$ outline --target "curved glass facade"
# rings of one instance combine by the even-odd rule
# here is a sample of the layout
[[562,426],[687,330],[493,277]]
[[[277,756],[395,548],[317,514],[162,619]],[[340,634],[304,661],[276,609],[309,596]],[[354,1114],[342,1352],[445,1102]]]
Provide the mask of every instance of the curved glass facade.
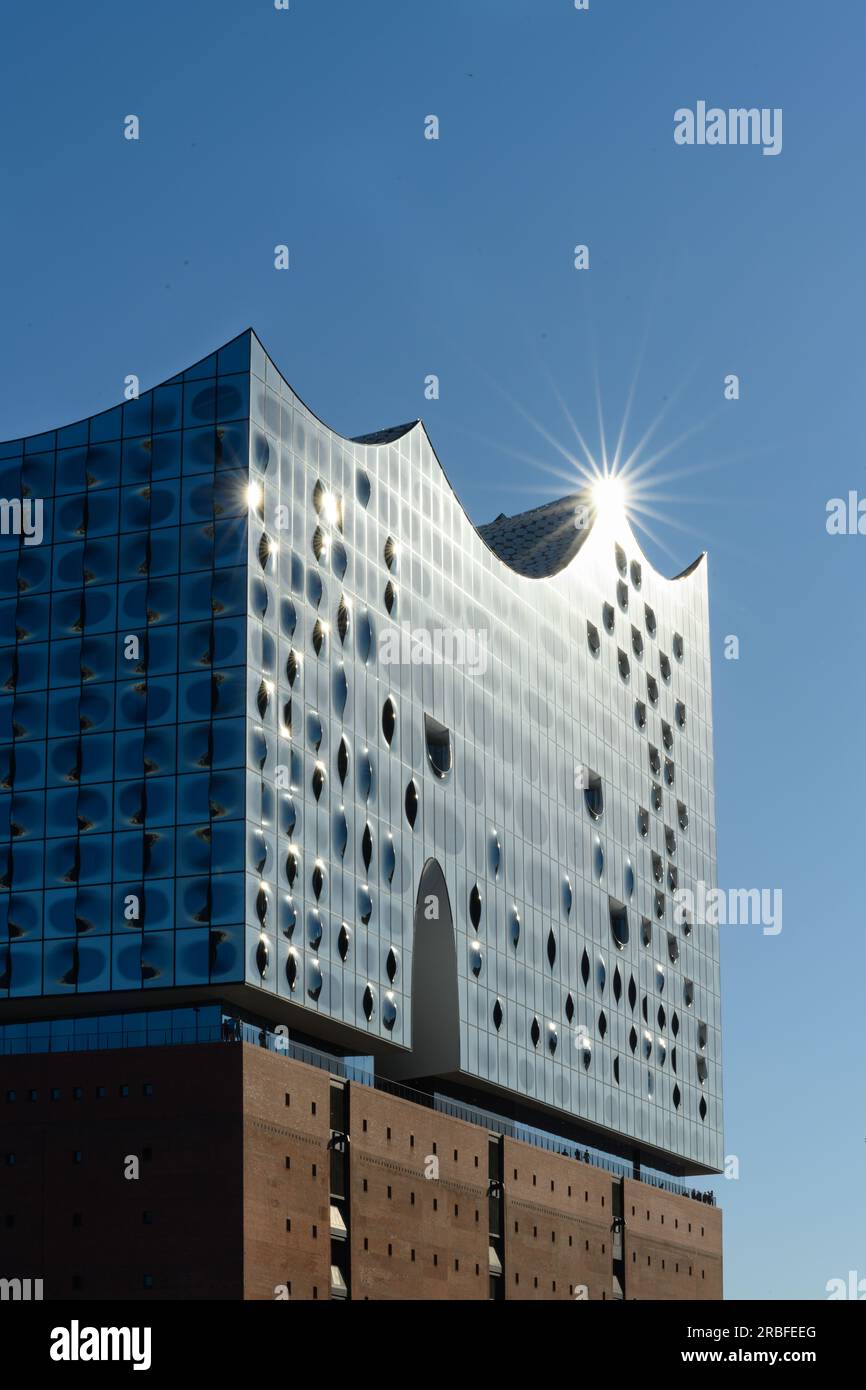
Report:
[[[588,1131],[681,1169],[720,1169],[722,1159],[718,929],[676,919],[672,887],[716,886],[706,568],[701,560],[675,581],[656,574],[624,521],[610,526],[574,498],[477,530],[463,513],[420,423],[350,441],[325,428],[296,396],[250,332],[181,375],[123,406],[49,434],[0,445],[4,529],[0,542],[0,1016],[25,1017],[27,999],[102,1013],[144,991],[220,992],[309,1034],[372,1053],[395,1078],[438,1075],[582,1123]],[[16,532],[14,501],[41,503],[41,539]],[[423,869],[432,860],[445,889],[419,895]]]

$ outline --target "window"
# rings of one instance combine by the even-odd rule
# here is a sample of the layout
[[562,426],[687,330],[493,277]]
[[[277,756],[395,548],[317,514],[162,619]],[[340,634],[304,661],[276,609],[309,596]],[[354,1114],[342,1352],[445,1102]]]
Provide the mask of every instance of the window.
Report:
[[689,821],[688,812],[686,806],[681,802],[677,802],[678,822],[679,826],[682,831],[687,831]]
[[630,567],[630,572],[632,585],[637,589],[641,589],[642,579],[642,572],[640,564],[636,561],[632,561]]
[[668,786],[673,786],[675,781],[675,766],[673,760],[666,758],[665,761],[665,781]]
[[684,653],[684,645],[682,636],[678,633],[674,633],[672,643],[673,652],[676,659],[682,661]]
[[645,703],[641,701],[635,701],[635,721],[638,729],[645,730],[647,723],[647,712]]
[[600,639],[598,631],[594,624],[587,620],[587,639],[590,650],[594,655],[598,655],[600,648]]
[[644,947],[650,947],[652,943],[652,923],[650,918],[641,917],[641,939]]
[[425,713],[424,717],[426,749],[429,763],[437,777],[443,780],[448,777],[452,769],[453,759],[450,730],[429,715]]
[[615,611],[613,607],[610,603],[603,604],[603,625],[605,629],[609,634],[613,634],[615,629]]
[[647,677],[647,693],[650,704],[657,705],[659,696],[658,685],[654,677],[648,674]]
[[623,611],[627,611],[628,607],[628,586],[624,581],[620,580],[617,584],[617,599],[620,606]]
[[673,829],[666,825],[664,830],[666,850],[668,854],[672,856],[676,854],[677,843],[676,839],[676,835]]
[[618,669],[621,677],[624,681],[628,681],[630,674],[630,665],[628,656],[622,649],[618,649]]
[[647,838],[649,829],[649,812],[641,806],[638,811],[638,832],[642,838]]
[[609,902],[609,911],[611,932],[617,948],[621,950],[629,943],[629,930],[627,910],[624,904],[615,902],[612,898]]
[[624,576],[627,574],[627,560],[625,552],[619,544],[615,544],[615,560],[618,571]]
[[382,720],[382,728],[386,743],[390,746],[393,739],[396,727],[396,708],[392,699],[388,696],[383,707]]
[[405,814],[410,828],[414,828],[417,820],[419,802],[418,797],[418,790],[414,780],[411,780],[406,788],[405,799]]
[[686,709],[684,701],[677,701],[675,707],[675,716],[677,724],[681,728],[685,728],[686,724]]
[[664,747],[670,751],[673,747],[673,733],[671,727],[666,721],[662,721],[662,739]]
[[601,776],[585,768],[586,784],[584,791],[584,797],[588,812],[593,819],[597,820],[602,817],[604,808],[603,786]]
[[660,812],[662,808],[662,794],[661,787],[657,784],[653,784],[651,792],[651,804],[654,811]]
[[663,679],[668,684],[671,678],[671,666],[669,658],[664,654],[660,654],[659,660],[660,672]]
[[653,745],[649,745],[648,753],[649,759],[649,764],[652,772],[658,777],[661,767],[661,759],[658,749]]
[[652,637],[656,636],[657,626],[656,617],[654,611],[649,605],[645,604],[644,611],[645,624],[648,634]]
[[642,636],[638,629],[633,626],[631,631],[632,639],[632,647],[634,655],[638,658],[642,658],[644,649],[643,640]]

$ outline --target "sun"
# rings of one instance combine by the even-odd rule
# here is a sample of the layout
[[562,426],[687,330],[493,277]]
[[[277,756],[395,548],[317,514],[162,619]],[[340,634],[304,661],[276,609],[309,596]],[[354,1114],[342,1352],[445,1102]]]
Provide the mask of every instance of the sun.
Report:
[[614,521],[625,516],[627,509],[628,495],[626,485],[622,477],[614,474],[605,474],[597,477],[592,484],[592,499],[599,516],[608,521]]

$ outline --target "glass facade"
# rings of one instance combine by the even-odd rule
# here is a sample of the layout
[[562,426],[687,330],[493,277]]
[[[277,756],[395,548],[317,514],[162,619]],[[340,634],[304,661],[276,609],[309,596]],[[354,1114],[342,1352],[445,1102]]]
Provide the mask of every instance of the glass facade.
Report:
[[[250,332],[189,370],[127,404],[56,432],[0,445],[0,497],[43,506],[41,543],[6,524],[0,537],[0,1015],[27,1000],[75,998],[76,1011],[108,1009],[111,996],[167,989],[234,990],[252,1013],[368,1054],[396,1079],[446,1074],[573,1120],[655,1163],[707,1171],[722,1166],[718,930],[674,913],[676,888],[716,885],[706,567],[699,562],[674,582],[653,572],[626,525],[614,536],[594,523],[576,545],[574,517],[544,509],[475,530],[454,494],[420,423],[351,441],[326,428],[299,400]],[[440,866],[443,931],[431,937],[418,887]]]

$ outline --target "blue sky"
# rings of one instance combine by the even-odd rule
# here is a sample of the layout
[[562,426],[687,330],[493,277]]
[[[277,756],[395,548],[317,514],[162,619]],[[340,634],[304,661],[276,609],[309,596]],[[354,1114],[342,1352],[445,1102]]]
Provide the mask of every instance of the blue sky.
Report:
[[[827,536],[826,500],[866,486],[863,467],[864,325],[862,130],[866,11],[856,0],[593,1],[585,14],[567,0],[297,0],[282,14],[267,0],[25,5],[18,0],[0,18],[5,73],[0,89],[0,438],[39,431],[117,403],[129,372],[149,387],[251,324],[303,399],[334,428],[351,435],[422,415],[445,467],[474,521],[536,505],[569,488],[545,470],[565,462],[528,416],[568,449],[575,443],[557,396],[597,446],[596,372],[609,436],[615,437],[637,368],[627,446],[664,412],[644,456],[683,441],[652,468],[661,516],[644,548],[660,569],[674,574],[705,548],[710,552],[720,884],[783,889],[782,935],[735,927],[723,933],[727,1151],[740,1159],[740,1180],[719,1183],[726,1224],[726,1291],[729,1297],[822,1298],[827,1279],[865,1272],[863,1045],[863,582],[866,536]],[[673,111],[702,99],[711,105],[783,108],[783,152],[772,159],[754,147],[677,147]],[[290,246],[291,270],[273,270],[275,244]],[[741,399],[723,400],[725,374],[740,376]],[[740,637],[740,661],[723,660],[722,638]],[[575,244],[590,246],[590,270],[573,270]],[[140,141],[123,139],[125,115],[141,118]],[[440,376],[440,400],[423,399],[427,374]],[[438,142],[422,138],[427,114],[441,120]]]

